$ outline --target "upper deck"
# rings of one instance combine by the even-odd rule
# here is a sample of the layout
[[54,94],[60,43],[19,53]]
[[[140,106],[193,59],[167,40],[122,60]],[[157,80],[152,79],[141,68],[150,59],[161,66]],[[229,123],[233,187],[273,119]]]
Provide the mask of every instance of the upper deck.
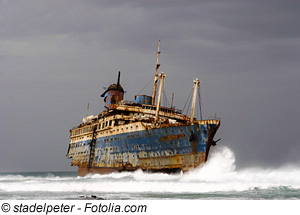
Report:
[[[150,105],[130,104],[126,104],[122,104],[116,105],[111,106],[111,109],[100,113],[98,116],[84,118],[84,122],[74,129],[70,130],[70,138],[76,138],[83,135],[87,137],[92,137],[93,132],[96,125],[96,131],[107,135],[108,136],[114,133],[125,132],[123,133],[154,128],[156,108],[156,106]],[[159,116],[160,114],[160,119],[159,123],[155,125],[155,127],[178,126],[187,125],[191,124],[190,119],[188,116],[181,114],[170,108],[160,107]],[[214,119],[204,120],[200,120],[193,122],[199,124],[218,124],[220,123],[218,119],[214,118]]]
[[[158,69],[160,66],[158,60],[160,53],[159,48],[161,43],[159,43],[157,55],[156,70],[154,78],[153,96],[141,95],[135,95],[135,101],[127,101],[123,100],[125,92],[120,83],[120,71],[118,75],[117,84],[111,84],[100,97],[104,97],[105,106],[106,110],[100,113],[96,116],[88,116],[88,110],[86,116],[80,125],[70,131],[70,136],[71,138],[79,136],[83,134],[88,134],[92,135],[94,131],[100,131],[109,130],[116,127],[139,122],[143,127],[143,129],[156,128],[165,126],[192,125],[195,123],[202,123],[202,120],[198,122],[194,116],[197,91],[199,91],[200,82],[197,77],[194,81],[194,87],[192,99],[191,112],[190,116],[182,114],[180,110],[176,110],[171,104],[171,108],[161,106],[161,100],[164,82],[166,76],[163,72],[158,75]],[[158,81],[159,83],[159,87],[157,99],[156,98]],[[203,121],[203,123],[207,123],[207,121]],[[202,119],[202,113],[200,118]],[[215,123],[219,125],[219,122]],[[201,106],[200,108],[199,107],[201,113]],[[173,105],[173,98],[172,103]]]

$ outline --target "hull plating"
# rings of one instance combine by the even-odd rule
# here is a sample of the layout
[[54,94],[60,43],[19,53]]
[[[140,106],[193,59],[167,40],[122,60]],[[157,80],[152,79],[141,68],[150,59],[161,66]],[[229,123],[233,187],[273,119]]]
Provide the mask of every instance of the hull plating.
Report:
[[185,172],[198,166],[205,162],[214,134],[219,126],[219,121],[215,120],[208,121],[191,125],[174,126],[170,125],[164,127],[150,129],[152,128],[143,127],[141,122],[134,123],[124,126],[116,126],[112,129],[103,132],[99,131],[95,131],[95,141],[94,150],[90,151],[93,140],[93,136],[91,133],[77,138],[74,138],[70,145],[68,155],[72,160],[72,165],[79,166],[79,175],[84,175],[88,173],[97,173],[104,174],[117,171],[132,171],[137,169],[141,169],[147,171],[153,171],[172,172],[180,170]]

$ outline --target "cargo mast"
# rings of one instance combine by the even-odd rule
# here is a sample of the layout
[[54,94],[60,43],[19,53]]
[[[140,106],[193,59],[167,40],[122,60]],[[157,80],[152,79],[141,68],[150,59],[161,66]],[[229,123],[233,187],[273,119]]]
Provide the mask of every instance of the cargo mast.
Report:
[[155,122],[158,123],[159,117],[159,113],[161,100],[162,90],[164,82],[164,78],[167,76],[162,72],[160,75],[160,84],[158,98],[157,105],[156,109]]
[[197,77],[194,81],[194,87],[193,98],[192,102],[191,115],[190,120],[191,124],[194,124],[194,117],[195,105],[196,99],[197,89],[199,88],[200,82],[198,78]]
[[154,79],[153,95],[152,98],[152,105],[155,105],[156,96],[157,88],[158,76],[157,72],[158,74],[158,70],[160,66],[161,65],[157,62],[159,62],[159,57],[161,52],[160,51],[160,41],[159,39],[158,47],[157,58],[156,65],[156,69]]

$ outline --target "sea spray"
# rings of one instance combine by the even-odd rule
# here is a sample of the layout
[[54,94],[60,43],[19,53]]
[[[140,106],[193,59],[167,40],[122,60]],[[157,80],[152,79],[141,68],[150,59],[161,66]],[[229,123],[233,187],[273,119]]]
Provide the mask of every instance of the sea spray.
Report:
[[300,167],[292,165],[266,169],[267,168],[256,167],[236,170],[235,157],[233,152],[228,147],[218,146],[212,150],[209,161],[200,167],[186,173],[176,174],[170,175],[162,173],[147,173],[140,170],[133,172],[114,173],[106,175],[90,175],[83,177],[77,177],[75,173],[62,175],[57,173],[46,174],[44,173],[32,173],[0,174],[0,190],[2,199],[42,199],[46,198],[50,199],[61,198],[69,199],[94,195],[107,199],[180,199],[196,198],[197,199],[282,199],[300,199]]
[[209,182],[222,180],[229,177],[233,177],[237,173],[233,171],[236,169],[235,162],[235,157],[233,152],[227,147],[219,147],[211,153],[210,158],[206,163],[199,167],[190,171],[183,175],[181,181],[209,181]]

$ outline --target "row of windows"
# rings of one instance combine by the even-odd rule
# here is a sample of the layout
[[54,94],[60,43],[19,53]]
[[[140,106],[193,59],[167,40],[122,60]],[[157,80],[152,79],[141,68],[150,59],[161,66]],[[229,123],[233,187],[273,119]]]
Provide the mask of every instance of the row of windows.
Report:
[[[81,128],[74,130],[71,131],[71,136],[81,135],[82,134],[90,132],[93,132],[93,126],[89,126],[87,127]],[[100,130],[110,126],[114,125],[114,121],[106,121],[102,123],[99,123],[97,126],[97,130]],[[122,127],[115,130],[115,131],[119,132],[120,130],[122,131],[125,129]],[[125,128],[127,131],[130,127],[132,130],[134,126],[126,126]],[[137,125],[134,127],[138,128],[139,126]],[[105,133],[108,134],[108,132]],[[104,133],[99,133],[102,134]]]
[[[127,131],[129,128],[127,125],[126,127]],[[133,126],[130,126],[131,129],[133,129]],[[119,129],[117,129],[117,132],[121,130]],[[121,129],[122,130],[124,130],[123,126]],[[138,128],[138,125],[136,125],[136,128]]]
[[90,144],[87,142],[85,143],[77,143],[72,145],[72,147],[78,147],[87,146]]
[[[105,143],[108,142],[115,140],[113,141],[118,141],[116,140],[121,141],[121,137],[116,137],[114,138],[109,138],[103,139],[100,141]],[[98,140],[98,142],[99,142],[99,141]]]
[[[71,136],[74,136],[90,132],[94,132],[93,131],[94,126],[89,126],[85,127],[74,130],[71,131]],[[110,121],[105,121],[101,123],[97,124],[97,128],[96,129],[98,130],[103,129],[107,127],[112,126],[113,122],[112,120],[108,120]]]
[[[174,111],[175,110],[167,109],[162,107],[161,106],[159,110],[163,112],[169,113],[173,113]],[[156,110],[156,107],[154,106],[147,106],[143,105],[143,109]]]
[[[174,155],[178,153],[175,151],[174,152],[170,151],[168,152],[162,151],[161,153],[157,152],[150,152],[149,155],[150,157],[154,157],[165,156]],[[122,155],[118,154],[113,154],[112,157],[114,159],[123,159],[124,157],[128,157],[128,156],[126,153],[125,155],[121,154]],[[74,153],[75,155],[88,154],[87,150],[82,152],[76,152]],[[139,154],[133,154],[132,157],[136,157],[139,158]],[[141,156],[147,157],[147,153],[145,153]],[[98,150],[98,154],[100,153]],[[107,149],[106,150],[107,152]]]
[[[176,141],[172,141],[168,143],[166,142],[164,142],[158,143],[159,148],[168,148],[169,146],[176,147],[184,147],[190,145],[188,144],[184,144],[184,146],[180,146],[180,142]],[[141,146],[143,146],[143,149],[148,149],[153,147],[153,145],[151,144],[144,144],[140,145],[132,145],[131,147],[134,151],[135,149],[139,150],[142,150]],[[121,137],[115,137],[117,138],[112,138],[102,139],[101,142],[103,143],[110,142],[114,140],[117,141],[121,141]],[[89,146],[89,142],[84,142],[86,143],[77,143],[72,145],[72,147],[78,148],[77,147]],[[112,147],[109,149],[114,150],[118,150],[119,147],[112,148]],[[125,147],[127,151],[129,148],[129,146],[127,144]],[[121,146],[121,150],[123,150],[123,147],[122,148]],[[97,142],[99,143],[100,141],[98,140]]]

